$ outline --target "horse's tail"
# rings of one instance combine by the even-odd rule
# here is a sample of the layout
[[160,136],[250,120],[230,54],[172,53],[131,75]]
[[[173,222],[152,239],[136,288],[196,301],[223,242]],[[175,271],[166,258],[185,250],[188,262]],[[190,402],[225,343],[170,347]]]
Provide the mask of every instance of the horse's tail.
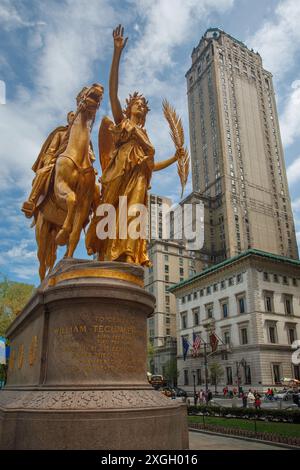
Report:
[[51,270],[54,265],[56,260],[56,256],[57,246],[55,240],[56,235],[58,230],[54,225],[46,220],[41,212],[39,212],[36,221],[36,239],[38,247],[37,255],[40,263],[39,272],[41,280],[43,280],[48,270]]

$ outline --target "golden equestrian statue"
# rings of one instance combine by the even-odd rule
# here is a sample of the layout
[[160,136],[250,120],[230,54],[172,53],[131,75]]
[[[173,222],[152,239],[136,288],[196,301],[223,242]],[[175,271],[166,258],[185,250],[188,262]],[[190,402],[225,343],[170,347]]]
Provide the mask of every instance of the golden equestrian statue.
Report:
[[39,272],[41,280],[45,277],[47,271],[53,268],[56,258],[57,245],[67,245],[65,257],[72,257],[80,238],[81,229],[89,222],[89,215],[93,206],[99,204],[99,190],[95,180],[95,170],[93,166],[94,157],[90,140],[91,129],[103,95],[103,87],[96,83],[89,87],[84,87],[77,97],[77,108],[76,113],[68,113],[68,126],[55,129],[48,137],[33,168],[36,173],[31,193],[28,200],[23,205],[22,209],[27,217],[34,216],[34,221],[38,248]]
[[[135,92],[126,100],[126,106],[123,111],[118,96],[118,86],[119,64],[122,52],[127,42],[123,35],[124,29],[119,25],[113,32],[114,50],[110,74],[109,89],[111,106],[114,122],[107,117],[103,118],[99,131],[99,147],[100,163],[102,168],[101,185],[101,204],[111,204],[115,208],[117,222],[120,214],[119,196],[127,196],[127,209],[139,203],[147,208],[147,193],[153,171],[157,171],[166,168],[173,163],[180,160],[185,153],[184,148],[177,148],[175,155],[165,161],[155,162],[154,157],[155,150],[144,128],[147,114],[149,110],[148,103],[142,94]],[[116,226],[116,236],[100,240],[97,235],[97,225],[102,218],[95,213],[86,235],[86,247],[89,254],[98,253],[98,260],[120,261],[147,266],[149,262],[147,254],[147,238],[120,237],[118,222]],[[127,223],[128,228],[134,217],[128,214]]]

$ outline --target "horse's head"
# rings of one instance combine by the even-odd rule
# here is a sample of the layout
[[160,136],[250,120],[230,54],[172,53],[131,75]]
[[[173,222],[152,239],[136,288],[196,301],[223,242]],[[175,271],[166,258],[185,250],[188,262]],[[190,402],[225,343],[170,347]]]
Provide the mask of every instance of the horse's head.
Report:
[[99,108],[103,95],[104,90],[103,86],[97,83],[95,83],[89,87],[84,87],[77,96],[76,101],[77,99],[77,104],[79,109],[87,112],[90,118],[94,117],[98,108]]

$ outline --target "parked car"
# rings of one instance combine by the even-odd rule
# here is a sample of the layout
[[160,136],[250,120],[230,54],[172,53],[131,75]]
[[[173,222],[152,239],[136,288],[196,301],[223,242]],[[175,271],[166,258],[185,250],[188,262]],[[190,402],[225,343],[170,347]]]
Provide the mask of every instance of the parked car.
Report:
[[277,400],[291,401],[293,399],[293,395],[295,392],[295,390],[291,389],[290,390],[282,391],[274,395],[274,399]]

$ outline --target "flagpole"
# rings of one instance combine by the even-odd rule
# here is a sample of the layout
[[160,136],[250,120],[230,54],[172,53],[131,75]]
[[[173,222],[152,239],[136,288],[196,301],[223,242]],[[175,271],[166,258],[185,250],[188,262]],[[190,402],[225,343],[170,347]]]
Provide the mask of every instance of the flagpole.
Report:
[[208,390],[208,367],[207,354],[207,350],[206,348],[207,344],[208,343],[204,342],[204,356],[205,374],[205,382],[206,396],[206,400],[207,402]]

